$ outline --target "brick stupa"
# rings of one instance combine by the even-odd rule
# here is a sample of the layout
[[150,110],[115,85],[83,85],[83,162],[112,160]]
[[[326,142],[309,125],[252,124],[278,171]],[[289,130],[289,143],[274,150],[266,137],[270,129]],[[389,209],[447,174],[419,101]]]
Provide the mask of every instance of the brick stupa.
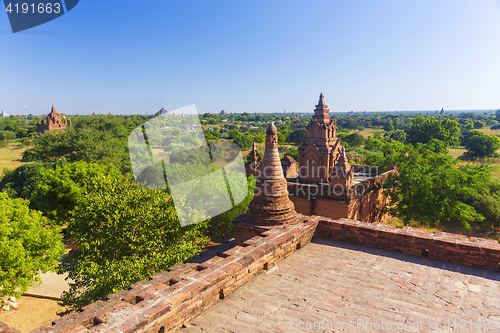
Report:
[[255,193],[252,201],[249,205],[249,209],[246,216],[248,223],[261,226],[271,226],[291,224],[295,223],[297,219],[297,214],[293,203],[288,196],[287,182],[284,176],[278,150],[278,140],[277,131],[275,126],[272,122],[267,129],[266,134],[265,153],[261,164],[258,177],[256,183]]

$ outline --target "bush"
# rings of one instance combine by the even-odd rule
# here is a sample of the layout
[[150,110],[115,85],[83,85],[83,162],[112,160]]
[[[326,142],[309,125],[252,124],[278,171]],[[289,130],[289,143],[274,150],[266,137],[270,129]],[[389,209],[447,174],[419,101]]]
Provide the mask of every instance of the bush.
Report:
[[19,199],[12,199],[5,193],[0,193],[0,296],[20,296],[40,280],[40,273],[44,273],[57,267],[57,261],[64,253],[64,246],[58,229],[46,227],[48,221],[40,212],[29,209],[27,200]]

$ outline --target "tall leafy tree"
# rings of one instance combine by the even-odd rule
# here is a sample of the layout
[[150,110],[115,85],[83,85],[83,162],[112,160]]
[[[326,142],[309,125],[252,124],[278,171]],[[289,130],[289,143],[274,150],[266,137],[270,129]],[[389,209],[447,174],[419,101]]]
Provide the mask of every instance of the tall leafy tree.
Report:
[[433,139],[443,141],[450,145],[459,144],[458,135],[460,131],[460,124],[454,120],[448,119],[425,118],[420,116],[411,120],[411,125],[407,130],[407,142],[413,144],[422,143],[426,143]]
[[391,155],[389,159],[397,167],[397,173],[390,174],[384,185],[384,192],[391,201],[386,208],[391,215],[401,218],[407,225],[411,220],[434,226],[442,221],[456,220],[465,228],[470,230],[473,223],[484,221],[484,216],[475,210],[474,206],[467,204],[468,200],[479,196],[478,189],[483,188],[490,175],[488,165],[468,166],[458,166],[456,160],[441,151],[442,147],[435,143],[430,145],[417,144],[417,148],[407,144],[402,151]]
[[[171,197],[163,191],[142,189],[135,184],[107,177],[94,177],[87,188],[83,203],[77,207],[73,222],[69,225],[68,230],[78,248],[75,252],[64,258],[62,268],[74,282],[70,284],[70,291],[63,293],[63,304],[69,307],[71,312],[98,300],[103,300],[110,294],[126,288],[135,283],[183,261],[200,252],[209,240],[203,233],[207,225],[206,221],[184,227],[180,226]],[[197,215],[196,209],[191,213]]]
[[58,259],[65,253],[61,235],[56,228],[47,227],[48,220],[42,216],[41,212],[29,209],[29,201],[22,199],[11,199],[4,191],[0,196],[0,296],[14,296],[18,297],[27,291],[29,287],[35,285],[40,279],[40,274],[56,268]]

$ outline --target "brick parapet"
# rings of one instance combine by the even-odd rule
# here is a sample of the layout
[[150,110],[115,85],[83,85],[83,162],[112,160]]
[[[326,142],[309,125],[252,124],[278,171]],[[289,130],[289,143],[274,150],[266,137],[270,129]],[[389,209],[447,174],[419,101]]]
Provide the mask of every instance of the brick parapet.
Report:
[[[174,331],[193,318],[225,297],[260,273],[269,269],[308,243],[314,234],[319,217],[309,217],[305,218],[301,216],[301,222],[289,227],[280,227],[264,231],[229,249],[201,263],[192,263],[176,265],[166,272],[162,272],[133,285],[127,290],[122,290],[109,296],[106,301],[98,301],[83,308],[80,313],[74,313],[55,320],[51,327],[41,327],[31,332],[48,333],[70,332],[74,333],[115,332],[145,332]],[[18,333],[18,331],[0,323],[0,333]]]
[[320,217],[316,232],[316,236],[367,246],[385,249],[447,262],[494,271],[500,271],[500,245],[497,241],[473,237],[465,238],[460,235],[441,232],[431,233],[423,229],[409,227],[397,228],[393,225],[384,223],[367,223],[346,219],[334,220]]

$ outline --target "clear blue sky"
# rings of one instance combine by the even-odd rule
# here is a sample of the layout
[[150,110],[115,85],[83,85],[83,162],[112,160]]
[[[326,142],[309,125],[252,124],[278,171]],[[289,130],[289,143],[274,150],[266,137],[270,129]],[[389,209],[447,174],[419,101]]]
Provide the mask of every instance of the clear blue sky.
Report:
[[26,31],[12,34],[6,13],[0,13],[0,107],[12,114],[25,114],[25,104],[31,114],[47,114],[53,102],[58,112],[70,114],[108,113],[121,114],[152,113],[163,107],[170,110],[195,103],[199,113],[227,111],[232,112],[312,112],[321,91],[331,111],[341,111],[489,109],[500,108],[500,0],[351,0],[347,1],[263,0],[240,1],[234,0],[181,0],[113,1],[82,0],[72,11],[53,21]]

